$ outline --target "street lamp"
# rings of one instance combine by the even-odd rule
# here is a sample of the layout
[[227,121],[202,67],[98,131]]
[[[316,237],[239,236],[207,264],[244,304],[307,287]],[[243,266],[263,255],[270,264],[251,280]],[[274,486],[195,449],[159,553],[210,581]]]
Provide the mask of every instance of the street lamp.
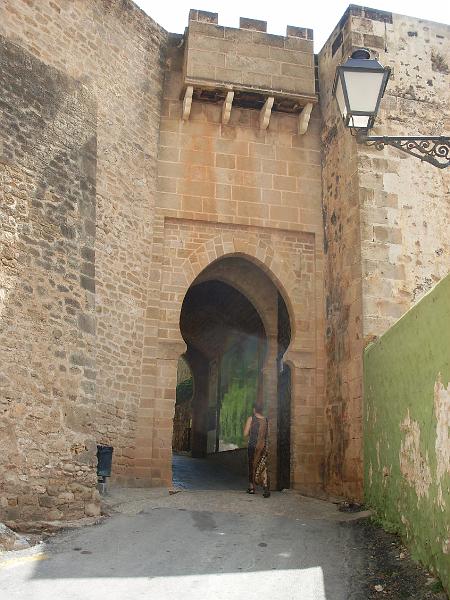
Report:
[[370,59],[370,52],[364,49],[360,49],[355,51],[345,64],[337,67],[334,88],[334,93],[345,124],[349,127],[363,129],[368,129],[372,127],[377,113],[380,101],[384,93],[390,74],[390,69],[382,66],[378,61]]
[[342,65],[337,67],[333,90],[341,115],[346,126],[356,132],[357,141],[374,147],[378,150],[382,150],[385,145],[391,145],[407,153],[442,169],[450,166],[450,138],[445,136],[368,136],[366,132],[373,127],[376,116],[390,76],[390,67],[384,67],[376,60],[370,58],[370,52],[366,49],[358,49],[352,53],[351,57]]

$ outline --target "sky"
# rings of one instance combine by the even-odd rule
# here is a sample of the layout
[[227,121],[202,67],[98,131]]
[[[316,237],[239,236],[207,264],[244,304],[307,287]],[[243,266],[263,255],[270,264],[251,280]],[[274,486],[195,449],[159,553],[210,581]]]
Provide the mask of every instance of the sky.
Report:
[[315,53],[320,50],[350,3],[364,5],[374,8],[448,24],[450,23],[450,5],[448,0],[369,0],[362,2],[347,0],[278,0],[272,1],[260,0],[160,0],[134,0],[142,9],[167,30],[174,33],[182,33],[188,22],[188,14],[190,7],[219,13],[219,25],[239,27],[239,16],[268,21],[268,33],[285,35],[286,24],[314,29]]

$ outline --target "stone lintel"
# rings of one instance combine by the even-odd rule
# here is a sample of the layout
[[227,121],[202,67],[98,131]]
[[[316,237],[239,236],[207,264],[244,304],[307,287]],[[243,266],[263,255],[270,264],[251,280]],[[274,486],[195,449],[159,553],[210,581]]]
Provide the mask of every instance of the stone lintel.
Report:
[[315,369],[316,365],[316,352],[312,350],[311,351],[303,350],[292,350],[288,349],[282,361],[287,363],[291,362],[295,368]]
[[173,360],[178,361],[179,357],[185,353],[187,348],[186,342],[181,338],[179,339],[170,340],[166,339],[159,339],[158,347],[157,358],[161,360]]

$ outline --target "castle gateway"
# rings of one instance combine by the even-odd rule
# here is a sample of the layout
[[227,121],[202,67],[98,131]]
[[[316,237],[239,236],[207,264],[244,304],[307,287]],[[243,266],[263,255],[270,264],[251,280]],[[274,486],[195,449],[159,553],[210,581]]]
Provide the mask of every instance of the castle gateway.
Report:
[[96,469],[96,444],[113,445],[113,480],[125,486],[172,486],[172,447],[200,456],[242,446],[237,423],[262,385],[271,430],[270,467],[273,488],[291,487],[312,495],[335,494],[359,500],[362,493],[362,353],[366,343],[385,331],[449,270],[449,175],[391,149],[380,151],[357,143],[343,124],[332,94],[335,68],[361,45],[393,71],[375,127],[385,134],[443,134],[449,122],[448,56],[450,43],[449,26],[351,5],[318,55],[314,54],[312,30],[288,25],[285,36],[267,34],[265,22],[241,18],[240,28],[221,27],[216,14],[191,9],[185,34],[169,34],[128,0],[29,1],[3,0],[0,10],[1,59],[0,222],[0,461],[2,476],[0,520],[14,524],[73,519],[100,514]]

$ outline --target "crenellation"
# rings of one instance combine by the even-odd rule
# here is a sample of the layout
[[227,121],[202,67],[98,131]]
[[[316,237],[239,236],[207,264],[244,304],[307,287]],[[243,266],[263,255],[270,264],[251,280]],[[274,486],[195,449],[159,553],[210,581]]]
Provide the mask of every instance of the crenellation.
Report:
[[307,28],[289,25],[287,25],[286,32],[286,37],[291,37],[303,39],[311,41],[314,39],[313,34],[313,30]]
[[240,17],[239,24],[239,28],[242,29],[250,30],[254,31],[267,32],[267,22],[260,20]]
[[[256,92],[267,97],[276,96],[275,111],[282,101],[291,103],[293,113],[297,104],[305,104],[307,100],[316,102],[314,60],[312,34],[308,30],[299,28],[290,28],[286,37],[266,33],[266,22],[241,18],[240,29],[218,28],[224,33],[219,35],[217,23],[211,21],[205,22],[191,19],[187,32],[183,73],[184,85],[188,88],[192,85],[199,95],[205,90],[214,90],[215,94],[224,97],[229,91]],[[235,96],[235,101],[238,105],[241,97]]]
[[200,10],[194,9],[190,9],[189,14],[189,21],[195,21],[203,23],[214,24],[218,25],[218,13],[216,13]]

